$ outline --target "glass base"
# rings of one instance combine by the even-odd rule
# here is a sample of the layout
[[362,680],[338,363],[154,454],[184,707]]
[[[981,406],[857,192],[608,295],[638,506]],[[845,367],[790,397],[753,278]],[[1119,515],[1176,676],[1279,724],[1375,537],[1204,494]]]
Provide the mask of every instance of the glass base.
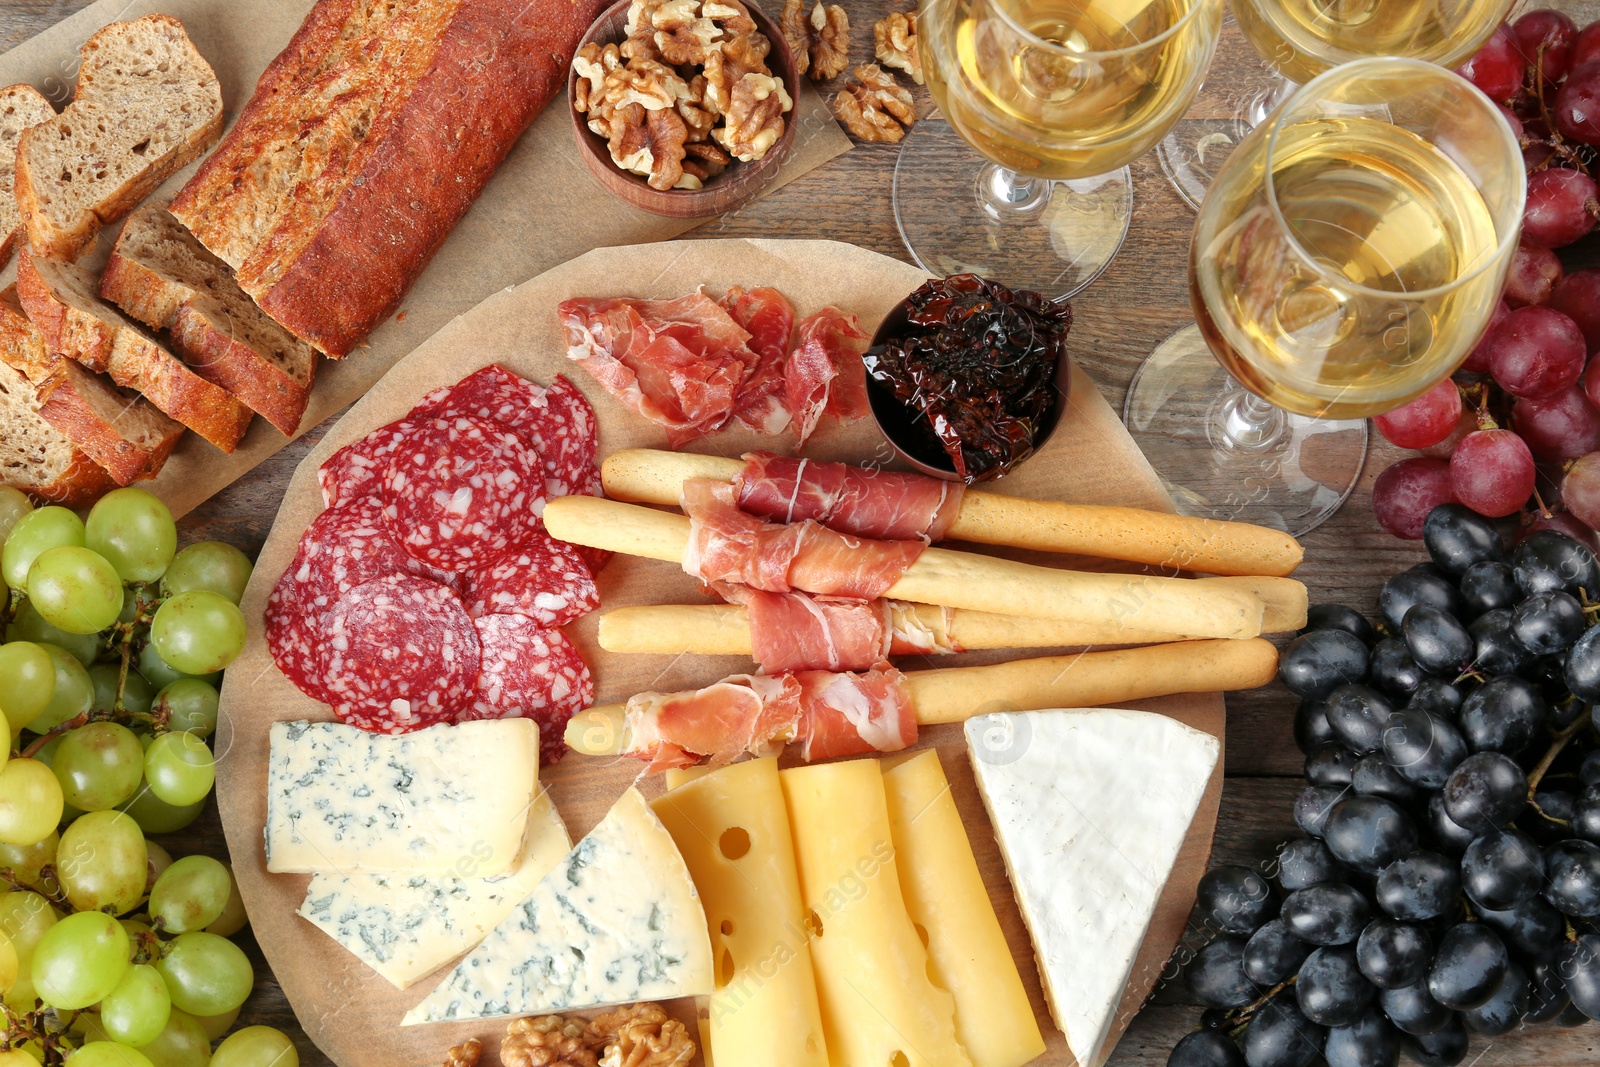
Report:
[[1366,420],[1317,420],[1282,411],[1249,394],[1217,362],[1196,326],[1189,326],[1168,338],[1144,361],[1130,386],[1123,411],[1127,429],[1167,489],[1181,514],[1261,525],[1299,536],[1322,524],[1344,503],[1359,479],[1367,449]]
[[1010,287],[1036,291],[1051,299],[1067,299],[1079,293],[1102,274],[1124,242],[1132,215],[1132,184],[1127,168],[1100,177],[1056,182],[1028,178],[985,160],[943,119],[931,117],[918,122],[905,139],[895,168],[893,198],[896,221],[909,252],[924,269],[938,276],[973,272]]

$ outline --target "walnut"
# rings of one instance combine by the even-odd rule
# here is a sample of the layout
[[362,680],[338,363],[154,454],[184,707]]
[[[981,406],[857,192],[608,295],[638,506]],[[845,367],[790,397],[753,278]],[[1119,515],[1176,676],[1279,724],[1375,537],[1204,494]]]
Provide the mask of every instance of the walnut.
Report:
[[786,0],[778,21],[780,30],[793,55],[798,75],[803,75],[807,73],[810,63],[810,26],[804,7],[803,0]]
[[605,92],[609,102],[618,107],[637,102],[649,110],[667,109],[689,96],[688,83],[669,66],[648,59],[630,59],[624,66],[606,73]]
[[681,117],[672,109],[647,110],[637,103],[631,103],[619,109],[608,140],[612,160],[621,168],[646,177],[650,186],[663,191],[674,188],[682,177],[682,167],[687,139],[687,129]]
[[598,1067],[597,1057],[585,1041],[586,1031],[581,1021],[571,1021],[553,1015],[536,1018],[520,1018],[511,1023],[501,1044],[500,1057],[503,1067]]
[[709,143],[693,143],[686,146],[686,158],[683,163],[684,177],[680,180],[679,187],[699,187],[685,184],[691,181],[701,184],[721,174],[733,161],[731,156],[717,145]]
[[702,17],[712,20],[718,24],[726,36],[735,37],[756,32],[756,23],[743,3],[738,0],[705,0],[701,9]]
[[650,13],[654,44],[665,61],[674,65],[703,64],[708,54],[722,38],[722,30],[716,23],[702,14],[700,0],[667,0]]
[[821,82],[835,77],[849,66],[849,25],[847,13],[838,5],[826,7],[819,1],[808,16],[804,11],[803,0],[787,0],[779,20],[780,28],[794,55],[798,73],[809,74],[813,81]]
[[664,59],[654,40],[654,31],[647,28],[627,37],[620,46],[620,55],[627,60],[638,59],[660,62]]
[[477,1067],[482,1051],[482,1044],[478,1039],[474,1038],[461,1045],[450,1047],[443,1067]]
[[592,41],[578,52],[572,63],[578,76],[573,104],[578,113],[588,113],[593,105],[605,93],[606,75],[622,66],[622,58],[616,45],[608,45],[603,48]]
[[686,1067],[695,1057],[697,1049],[682,1023],[669,1017],[659,1005],[645,1002],[598,1015],[589,1025],[590,1044],[603,1043],[605,1050],[598,1067]]
[[[748,75],[772,76],[764,61],[770,42],[763,35],[755,34],[750,37],[733,42],[710,54],[704,69],[707,85],[704,105],[715,114],[726,115],[732,107],[733,89]],[[782,110],[789,111],[790,105],[786,104]]]
[[653,30],[652,20],[655,13],[668,0],[632,0],[625,23],[624,32],[628,37]]
[[792,103],[781,80],[770,76],[752,73],[746,75],[733,86],[724,126],[713,131],[713,138],[737,159],[748,162],[761,159],[782,135],[784,128],[783,114],[791,109]]
[[708,83],[704,75],[697,75],[688,83],[688,95],[677,102],[676,108],[686,127],[688,144],[698,144],[708,140],[719,116],[710,108],[705,99]]
[[884,66],[904,71],[919,85],[924,82],[914,22],[904,13],[891,13],[874,24],[875,53],[878,59]]
[[856,80],[845,87],[834,99],[834,111],[848,129],[860,139],[871,142],[896,143],[904,137],[904,128],[912,125],[916,118],[911,93],[896,84],[892,76],[873,63],[855,67]]

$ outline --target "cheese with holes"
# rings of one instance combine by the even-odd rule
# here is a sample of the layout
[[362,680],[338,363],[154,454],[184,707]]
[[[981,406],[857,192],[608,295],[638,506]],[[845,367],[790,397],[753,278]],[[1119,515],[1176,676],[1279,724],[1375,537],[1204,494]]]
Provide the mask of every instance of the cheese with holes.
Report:
[[506,874],[485,878],[391,874],[379,872],[319,873],[313,876],[299,913],[395,986],[404,989],[474,947],[529,894],[572,847],[567,831],[546,792],[541,791],[530,813],[522,855],[516,867]]
[[1080,1066],[1095,1067],[1111,1053],[1107,1040],[1151,918],[1220,756],[1218,739],[1163,715],[1134,711],[1088,709],[992,714],[969,719],[965,727],[972,765],[1032,941],[1051,1011]]
[[1017,1067],[1045,1053],[1045,1044],[1021,978],[990,899],[936,750],[889,761],[883,774],[898,873],[908,913],[926,939],[935,982],[950,991],[955,999],[957,1036],[977,1067]]
[[954,998],[929,978],[929,956],[913,925],[901,892],[881,770],[877,758],[796,767],[779,773],[789,811],[828,1053],[835,1064],[910,1067],[972,1067],[972,1061],[956,1037]]
[[761,1064],[765,1067],[828,1067],[829,1063],[805,927],[792,838],[775,758],[748,760],[684,779],[652,805],[681,851],[705,905],[717,986],[707,1005],[708,1049],[713,1058],[729,1064]]
[[538,788],[539,731],[532,719],[508,719],[441,725],[401,735],[376,734],[338,723],[280,722],[271,726],[265,839],[267,870],[277,873],[374,871],[483,877],[507,873],[520,857],[529,810]]
[[705,915],[699,895],[671,836],[635,788],[628,790],[607,815],[472,952],[403,1020],[403,1025],[546,1014],[712,993],[713,973]]

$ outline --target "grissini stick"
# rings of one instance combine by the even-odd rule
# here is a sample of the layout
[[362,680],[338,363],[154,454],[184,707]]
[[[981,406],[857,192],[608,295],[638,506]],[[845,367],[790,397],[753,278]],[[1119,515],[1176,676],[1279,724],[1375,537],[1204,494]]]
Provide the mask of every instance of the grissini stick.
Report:
[[[1242,641],[1212,640],[1173,643],[1139,648],[1017,660],[992,666],[947,668],[910,672],[903,675],[919,726],[959,722],[988,712],[1092,707],[1181,693],[1244,690],[1266,685],[1276,675],[1277,651],[1269,641],[1257,639]],[[586,755],[614,755],[627,751],[632,740],[626,724],[626,704],[595,707],[574,716],[565,729],[565,740],[572,749]]]
[[[998,613],[1118,625],[1145,631],[1168,630],[1205,638],[1251,638],[1260,634],[1264,607],[1260,598],[1247,590],[1204,585],[1189,579],[1067,571],[931,547],[923,551],[883,595],[891,599]],[[690,520],[682,515],[590,496],[565,496],[550,501],[542,517],[550,536],[578,545],[682,564],[690,539]]]
[[[634,606],[607,611],[600,617],[598,639],[603,650],[617,653],[751,655],[753,646],[748,612],[744,606],[728,604]],[[948,623],[950,641],[963,650],[1074,646],[1158,644],[1186,640],[1192,635],[1132,630],[1109,623],[1087,623],[1008,615],[957,609],[950,612]],[[1222,583],[1229,588],[1245,588],[1261,597],[1265,606],[1261,633],[1286,633],[1306,624],[1307,597],[1304,585],[1289,578],[1248,579],[1212,578],[1197,580],[1197,584]],[[907,604],[905,609],[920,628],[942,634],[945,624],[943,607]]]
[[[1123,560],[1221,575],[1288,575],[1302,562],[1303,550],[1298,541],[1283,532],[1257,526],[1115,506],[1084,505],[1027,499],[967,488],[957,517],[946,535],[948,539]],[[621,501],[677,506],[683,481],[697,476],[733,481],[746,467],[739,459],[647,449],[627,449],[610,454],[601,465],[605,494]]]

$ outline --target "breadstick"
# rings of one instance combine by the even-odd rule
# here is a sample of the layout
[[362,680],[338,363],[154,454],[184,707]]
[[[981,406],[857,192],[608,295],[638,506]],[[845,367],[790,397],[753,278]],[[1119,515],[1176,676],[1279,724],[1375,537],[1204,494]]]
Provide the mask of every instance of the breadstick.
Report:
[[[1288,575],[1300,564],[1304,553],[1299,543],[1285,533],[1263,527],[1115,506],[1082,505],[1026,499],[968,488],[959,513],[947,535],[949,539],[1124,560],[1220,575]],[[655,450],[633,449],[612,453],[601,466],[606,495],[624,501],[677,506],[683,480],[699,476],[733,481],[745,467],[739,459]]]
[[[893,599],[973,610],[1099,624],[1111,623],[1130,629],[1179,632],[1205,638],[1249,638],[1259,635],[1265,606],[1257,595],[1242,590],[1205,585],[1186,579],[1059,570],[936,548],[927,548],[884,594]],[[543,516],[548,533],[569,543],[681,564],[690,541],[690,519],[681,515],[589,496],[565,496],[549,501]]]
[[[621,653],[751,655],[752,641],[747,609],[736,604],[629,606],[605,612],[599,620],[599,644],[607,651]],[[963,650],[1155,644],[1186,640],[1191,635],[1131,630],[1111,624],[1093,624],[961,610],[950,612],[949,637]],[[1265,607],[1261,633],[1287,632],[1305,625],[1306,587],[1290,578],[1210,578],[1196,580],[1201,585],[1227,583],[1227,587],[1238,587],[1238,583],[1251,581],[1250,591],[1262,597]],[[926,629],[937,632],[943,628],[942,607],[909,605],[912,617]]]
[[[1269,641],[1258,639],[1243,641],[1218,640],[1182,642],[1140,648],[1018,660],[993,666],[944,668],[904,674],[913,708],[920,726],[958,722],[989,712],[1091,707],[1188,692],[1218,692],[1256,688],[1269,682],[1276,673],[1277,651]],[[594,707],[575,716],[567,725],[565,739],[570,748],[587,755],[613,755],[626,750],[630,742],[625,722],[626,705]]]

